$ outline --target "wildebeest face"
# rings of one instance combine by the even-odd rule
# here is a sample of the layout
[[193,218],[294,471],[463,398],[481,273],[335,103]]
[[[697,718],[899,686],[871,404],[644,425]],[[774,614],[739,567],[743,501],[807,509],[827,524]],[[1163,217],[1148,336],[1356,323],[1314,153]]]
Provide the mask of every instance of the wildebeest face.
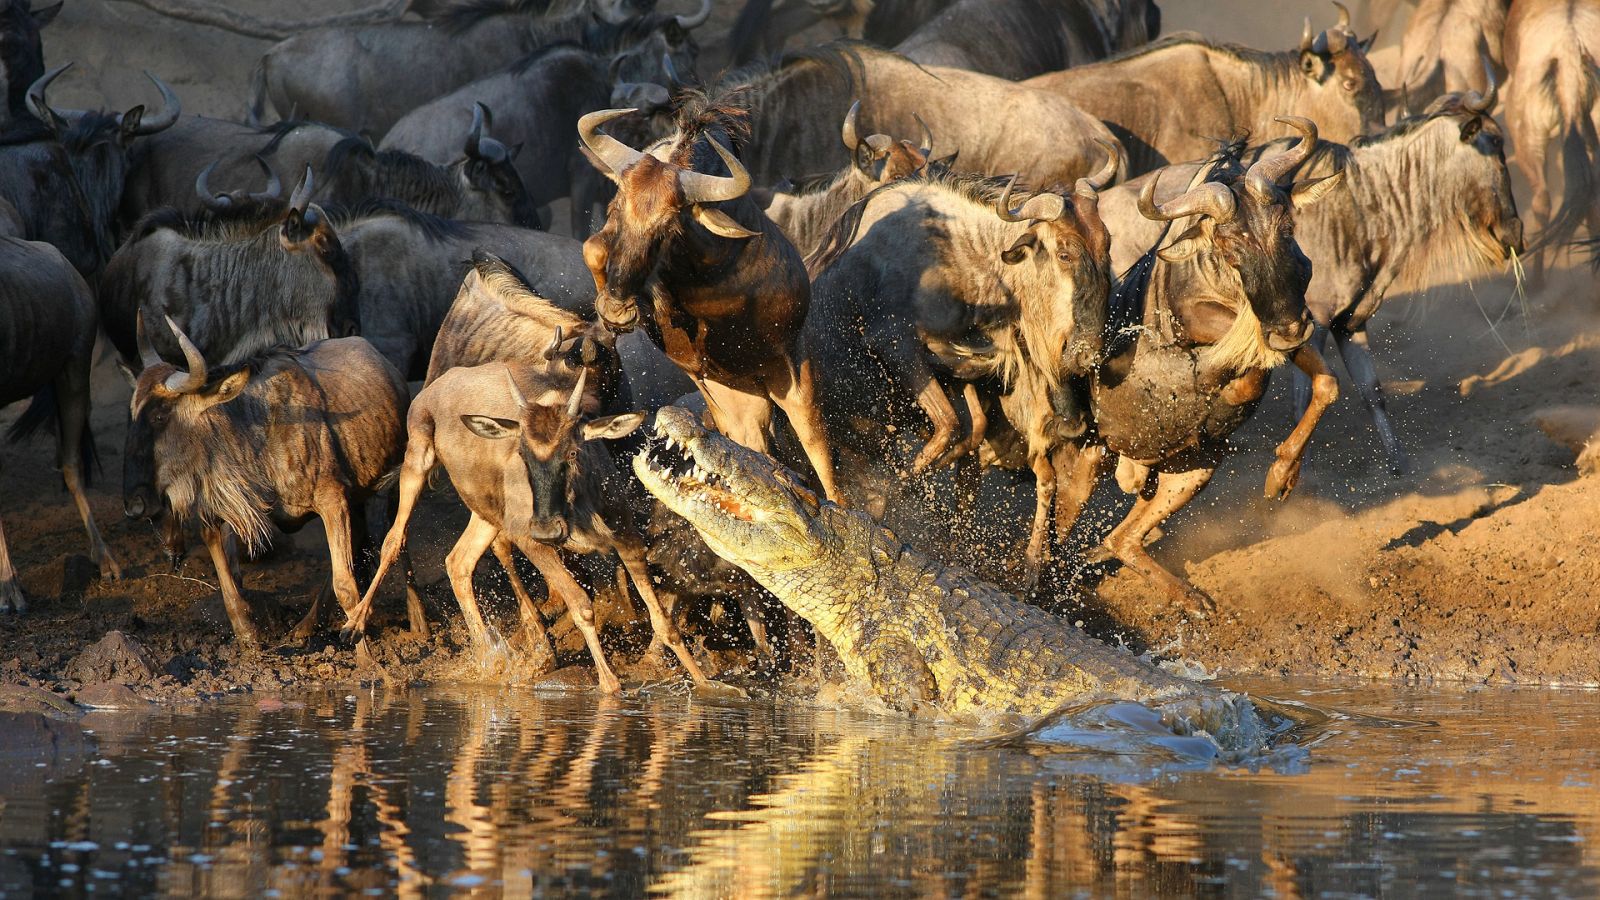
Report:
[[639,301],[665,247],[677,239],[682,230],[683,193],[674,168],[646,154],[618,177],[618,191],[610,204],[604,227],[584,242],[585,260],[597,277],[597,311],[606,325],[616,331],[627,331],[637,325]]
[[1280,352],[1297,348],[1310,338],[1313,324],[1305,302],[1305,293],[1312,276],[1312,263],[1299,246],[1295,238],[1291,201],[1288,193],[1274,188],[1276,195],[1271,198],[1256,196],[1249,190],[1240,191],[1237,214],[1232,221],[1217,227],[1213,235],[1213,243],[1219,256],[1238,273],[1244,293],[1261,325],[1262,337],[1271,349]]
[[1384,124],[1383,97],[1381,87],[1366,54],[1372,40],[1360,41],[1348,28],[1348,14],[1341,5],[1341,22],[1313,38],[1308,21],[1300,52],[1300,69],[1309,83],[1308,91],[1319,100],[1311,106],[1316,110],[1315,120],[1335,139],[1345,140],[1380,129]]
[[1496,263],[1509,256],[1509,251],[1522,252],[1524,248],[1523,228],[1514,198],[1504,152],[1504,140],[1498,125],[1490,115],[1467,112],[1459,127],[1459,146],[1464,152],[1452,154],[1443,177],[1443,184],[1457,186],[1462,193],[1463,207],[1480,234],[1489,239],[1480,242],[1494,245],[1483,248],[1488,261]]
[[463,203],[458,218],[471,221],[506,221],[524,228],[539,228],[543,226],[536,207],[512,161],[515,157],[514,150],[507,159],[499,163],[480,160],[464,160],[457,164],[462,186]]
[[280,245],[287,253],[308,253],[333,276],[338,284],[333,305],[329,312],[328,333],[330,337],[354,336],[360,333],[359,297],[349,281],[352,277],[353,268],[336,232],[324,211],[314,204],[296,205],[292,203],[280,227]]

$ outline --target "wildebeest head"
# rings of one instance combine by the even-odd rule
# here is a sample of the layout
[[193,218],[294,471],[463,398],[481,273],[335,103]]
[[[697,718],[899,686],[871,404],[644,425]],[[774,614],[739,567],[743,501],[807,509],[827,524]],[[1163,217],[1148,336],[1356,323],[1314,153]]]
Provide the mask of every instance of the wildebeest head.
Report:
[[932,134],[921,117],[913,114],[921,127],[922,133],[920,146],[905,140],[896,141],[886,134],[873,134],[862,137],[858,136],[859,116],[861,104],[858,99],[852,105],[844,121],[841,132],[842,141],[851,155],[853,168],[871,185],[885,184],[915,174],[926,166],[932,150]]
[[638,302],[665,249],[692,228],[702,228],[721,239],[742,240],[757,235],[711,204],[741,198],[750,190],[751,178],[736,156],[714,137],[707,138],[731,174],[727,176],[708,175],[657,157],[668,157],[671,145],[646,153],[632,148],[597,130],[605,123],[635,110],[603,110],[584,116],[578,123],[579,134],[596,168],[618,185],[604,227],[584,242],[584,257],[597,283],[596,309],[607,326],[618,332],[632,329],[638,321]]
[[[506,448],[506,528],[523,532],[538,541],[560,545],[572,531],[574,513],[580,500],[578,488],[582,472],[581,448],[586,441],[621,438],[633,432],[644,420],[645,413],[630,413],[584,420],[585,406],[595,401],[586,391],[588,368],[582,365],[570,396],[550,388],[528,400],[510,369],[506,371],[509,392],[518,410],[516,419],[474,414],[462,415],[461,421],[472,434],[492,442],[516,440]],[[521,510],[520,479],[524,477],[530,493],[531,508]]]
[[339,337],[360,334],[359,293],[354,266],[345,251],[329,217],[319,206],[310,202],[314,184],[312,169],[308,164],[301,182],[293,194],[283,219],[279,237],[281,247],[288,253],[308,253],[327,269],[337,283],[336,302],[330,310],[329,337]]
[[490,114],[482,102],[474,104],[472,124],[463,147],[463,157],[450,166],[450,171],[458,180],[461,191],[462,205],[451,218],[475,221],[504,221],[524,227],[539,227],[538,211],[514,163],[522,145],[510,149],[486,133],[485,124]]
[[1384,125],[1384,110],[1382,89],[1366,54],[1375,35],[1364,41],[1358,39],[1350,27],[1350,14],[1345,6],[1335,0],[1334,5],[1339,9],[1339,20],[1334,27],[1313,35],[1310,19],[1306,20],[1300,45],[1300,72],[1308,82],[1307,95],[1318,99],[1313,105],[1305,108],[1315,109],[1315,120],[1333,133],[1353,136],[1372,132]]
[[[1492,115],[1497,89],[1491,68],[1485,95],[1475,91],[1447,94],[1436,99],[1420,117],[1420,130],[1440,129],[1435,139],[1439,147],[1430,183],[1442,186],[1446,196],[1435,197],[1433,201],[1458,212],[1470,225],[1468,236],[1472,250],[1487,266],[1505,262],[1511,251],[1522,252],[1525,248],[1522,222],[1512,193],[1502,131]],[[1417,126],[1415,119],[1396,124],[1395,131]]]
[[701,0],[701,8],[692,14],[662,14],[647,12],[624,21],[595,27],[616,32],[608,35],[592,35],[587,43],[591,46],[611,46],[624,49],[612,59],[611,78],[613,82],[652,83],[659,85],[672,83],[676,72],[693,72],[700,50],[691,32],[709,20],[713,0]]
[[9,114],[13,117],[26,114],[25,97],[28,86],[45,73],[40,30],[50,22],[61,9],[61,2],[35,10],[31,9],[30,0],[0,0],[0,84],[4,89]]
[[1313,324],[1304,300],[1313,267],[1294,238],[1293,209],[1309,206],[1342,182],[1342,172],[1326,178],[1284,185],[1289,175],[1309,156],[1317,142],[1317,127],[1309,119],[1282,116],[1276,120],[1301,132],[1301,140],[1291,149],[1260,159],[1229,185],[1211,180],[1158,207],[1154,202],[1157,179],[1151,178],[1139,196],[1139,210],[1146,218],[1164,222],[1197,215],[1198,221],[1157,253],[1170,264],[1194,259],[1205,283],[1204,293],[1233,307],[1225,313],[1233,317],[1225,335],[1209,347],[1210,361],[1225,368],[1242,369],[1275,367],[1311,336]]

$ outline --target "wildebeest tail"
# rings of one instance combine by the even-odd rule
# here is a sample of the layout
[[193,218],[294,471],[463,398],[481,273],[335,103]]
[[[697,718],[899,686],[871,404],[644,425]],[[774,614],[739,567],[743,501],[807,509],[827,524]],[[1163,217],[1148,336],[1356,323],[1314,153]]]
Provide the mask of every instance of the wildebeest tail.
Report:
[[1561,203],[1527,250],[1531,252],[1567,241],[1596,200],[1595,193],[1600,187],[1600,137],[1597,133],[1594,118],[1600,105],[1600,68],[1586,50],[1579,55],[1580,71],[1562,84],[1559,61],[1554,62],[1545,76],[1543,86],[1550,102],[1554,103],[1560,131],[1558,136],[1565,184]]
[[252,72],[250,85],[251,95],[245,114],[244,123],[252,127],[260,127],[267,103],[267,89],[265,67],[264,61],[258,61]]
[[[29,440],[43,427],[48,426],[50,430],[58,430],[59,420],[59,407],[57,394],[54,384],[49,384],[34,395],[26,409],[7,431],[6,437],[9,442],[15,443]],[[100,464],[91,432],[86,421],[78,448],[80,473],[85,484],[89,484],[91,472],[99,470]],[[63,452],[71,452],[66,448],[62,448]]]

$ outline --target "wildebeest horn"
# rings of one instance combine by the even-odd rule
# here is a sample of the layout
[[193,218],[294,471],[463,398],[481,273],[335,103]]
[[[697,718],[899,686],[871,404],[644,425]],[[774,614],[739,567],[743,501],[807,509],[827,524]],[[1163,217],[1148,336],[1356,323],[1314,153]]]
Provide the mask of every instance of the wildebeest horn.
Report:
[[1495,104],[1498,88],[1493,67],[1490,59],[1485,55],[1482,60],[1486,78],[1487,89],[1484,95],[1474,91],[1468,91],[1463,99],[1463,106],[1470,111],[1484,116],[1491,112]]
[[152,346],[149,340],[145,325],[144,311],[141,309],[136,312],[136,345],[140,357],[142,370],[162,361],[159,355]]
[[508,366],[506,369],[506,373],[511,396],[516,405],[520,409],[525,409],[529,407],[515,379],[512,369]]
[[1260,198],[1270,197],[1274,186],[1309,157],[1318,142],[1318,132],[1316,124],[1309,119],[1296,116],[1276,116],[1274,121],[1287,125],[1300,132],[1301,137],[1296,145],[1280,153],[1260,159],[1246,171],[1246,188]]
[[26,106],[35,117],[55,131],[62,131],[67,121],[55,110],[49,106],[45,98],[45,92],[48,87],[59,75],[72,66],[73,62],[68,62],[48,71],[32,83],[26,93]]
[[543,351],[543,358],[547,361],[553,361],[560,353],[561,347],[564,341],[563,327],[557,324],[551,344]]
[[201,352],[178,326],[170,316],[164,316],[166,323],[178,342],[186,360],[187,371],[175,372],[166,379],[163,386],[176,393],[193,393],[205,385],[207,378],[207,364]]
[[880,134],[870,135],[863,139],[858,136],[859,114],[861,103],[858,98],[852,105],[844,121],[841,132],[842,140],[849,151],[854,154],[862,143],[867,144],[876,153],[881,154],[887,151],[891,144],[891,140],[888,136]]
[[1339,10],[1339,19],[1336,26],[1347,31],[1350,29],[1351,21],[1351,15],[1349,10],[1343,3],[1338,0],[1333,0],[1333,5]]
[[920,115],[914,112],[913,117],[917,122],[921,131],[921,141],[919,150],[925,158],[931,155],[933,144],[933,135],[930,128]]
[[1207,182],[1197,185],[1184,194],[1158,207],[1154,201],[1159,176],[1151,178],[1143,188],[1138,199],[1139,212],[1146,218],[1157,221],[1169,221],[1192,215],[1208,216],[1221,225],[1232,220],[1236,212],[1235,200],[1232,193],[1225,185],[1214,182]]
[[465,155],[470,159],[480,160],[493,164],[502,164],[507,161],[509,153],[504,144],[494,138],[484,135],[485,124],[490,117],[489,109],[481,102],[474,102],[473,119],[464,148]]
[[1303,31],[1300,47],[1301,52],[1313,51],[1313,45],[1314,35],[1310,17],[1305,17]]
[[277,173],[263,156],[256,154],[254,158],[267,176],[267,185],[264,191],[250,194],[251,198],[258,201],[275,200],[281,197],[281,181]]
[[691,30],[700,27],[709,19],[712,9],[712,0],[701,0],[701,8],[693,15],[676,15],[677,25],[686,30]]
[[308,163],[301,181],[291,196],[290,203],[290,209],[305,213],[313,191],[314,179],[312,168]]
[[1028,199],[1019,210],[1013,212],[1010,203],[1011,193],[1020,175],[1013,175],[996,205],[996,213],[1002,220],[1010,222],[1041,221],[1056,221],[1065,213],[1065,200],[1055,193],[1039,193]]
[[565,412],[569,418],[576,418],[580,411],[588,372],[587,367],[580,367],[579,375]]
[[679,170],[678,179],[686,200],[691,203],[701,204],[732,200],[744,196],[751,186],[751,177],[740,161],[715,138],[708,138],[713,148],[730,170],[731,177],[710,175],[690,170]]
[[181,114],[181,102],[169,86],[149,71],[145,71],[145,75],[154,85],[162,96],[163,104],[159,111],[152,114],[147,111],[142,115],[132,133],[138,136],[146,136],[157,133],[173,126],[178,120]]
[[222,159],[217,159],[200,171],[195,182],[195,190],[201,201],[207,208],[216,211],[228,209],[232,207],[232,198],[224,194],[216,194],[210,188],[208,183],[210,174],[220,165]]
[[1095,142],[1107,155],[1106,161],[1098,171],[1086,179],[1079,179],[1080,181],[1087,180],[1092,188],[1097,192],[1103,190],[1111,184],[1117,176],[1120,160],[1117,146],[1108,141],[1096,138]]
[[604,173],[615,182],[621,173],[638,161],[645,154],[626,145],[611,136],[598,132],[599,128],[608,122],[638,111],[632,108],[596,111],[581,117],[578,124],[579,135],[585,146],[605,168]]

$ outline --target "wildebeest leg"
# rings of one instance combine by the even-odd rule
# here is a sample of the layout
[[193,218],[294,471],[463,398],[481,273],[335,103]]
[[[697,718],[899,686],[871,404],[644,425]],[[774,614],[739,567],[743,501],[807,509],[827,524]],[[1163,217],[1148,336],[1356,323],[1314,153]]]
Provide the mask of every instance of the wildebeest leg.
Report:
[[[1311,383],[1311,399],[1291,435],[1275,449],[1277,459],[1269,471],[1266,481],[1265,496],[1270,499],[1284,499],[1293,490],[1299,479],[1302,461],[1310,438],[1323,413],[1337,399],[1339,391],[1337,379],[1329,372],[1321,354],[1316,347],[1308,344],[1299,348],[1292,358],[1298,370],[1308,376]],[[1347,361],[1352,377],[1356,377],[1357,368]],[[1381,408],[1382,399],[1380,394],[1377,400]]]
[[218,528],[206,527],[203,531],[203,538],[215,568],[226,611],[231,623],[237,644],[246,649],[253,650],[260,646],[259,632],[251,620],[249,607],[243,597],[239,583],[237,547],[233,534]]
[[348,499],[342,489],[328,489],[319,500],[317,511],[323,523],[329,552],[332,584],[335,597],[347,617],[357,608],[361,595],[355,576],[354,544],[352,538],[352,517]]
[[13,566],[4,534],[3,525],[0,525],[0,612],[13,611],[20,613],[26,610],[27,605]]
[[[1353,334],[1336,331],[1334,337],[1347,371],[1368,410],[1390,462],[1391,473],[1397,476],[1406,474],[1409,467],[1407,455],[1396,434],[1386,408],[1386,402],[1370,351],[1367,331],[1363,329]],[[1332,385],[1333,397],[1337,396],[1337,382]]]
[[587,592],[571,575],[555,549],[539,542],[517,540],[516,544],[540,572],[553,595],[561,597],[574,623],[580,631],[595,663],[600,687],[605,694],[620,694],[620,682],[608,663],[600,644],[591,601]]
[[[1297,417],[1303,416],[1311,401],[1312,380],[1299,366],[1291,370],[1293,409]],[[1319,325],[1314,327],[1313,334],[1309,344],[1320,353],[1325,352],[1329,335],[1329,330]]]
[[109,551],[98,528],[83,489],[81,467],[81,449],[88,436],[89,392],[89,358],[72,360],[54,383],[58,407],[58,450],[63,480],[73,499],[88,536],[90,558],[104,579],[117,579],[121,577],[121,568]]
[[483,552],[491,546],[500,532],[497,526],[473,513],[467,526],[450,552],[446,555],[445,568],[454,593],[461,608],[473,642],[482,650],[490,650],[491,642],[488,629],[477,603],[473,587],[473,575]]
[[771,642],[762,611],[763,599],[747,589],[738,599],[740,611],[750,631],[757,654],[769,661],[776,660],[776,652]]
[[1030,593],[1035,586],[1048,555],[1048,542],[1051,520],[1051,515],[1056,493],[1056,471],[1049,453],[1031,453],[1030,464],[1036,480],[1036,503],[1026,552],[1025,587]]
[[554,662],[555,654],[551,640],[545,627],[542,615],[516,570],[511,541],[501,532],[492,545],[492,550],[505,571],[513,593],[517,600],[528,650],[538,657]]
[[[425,639],[432,633],[427,622],[420,591],[416,583],[414,568],[408,548],[402,543],[400,553],[405,584],[407,614],[409,631],[412,636]],[[385,508],[388,519],[392,526],[398,514],[399,497],[397,492],[390,491],[386,499]],[[367,602],[363,595],[363,605]]]
[[675,621],[668,615],[656,594],[648,573],[644,546],[636,541],[623,538],[617,541],[617,552],[630,579],[645,605],[651,620],[652,629],[656,639],[663,642],[672,650],[693,680],[699,684],[706,684],[708,680],[684,643]]
[[985,437],[987,428],[987,416],[976,386],[968,381],[963,388],[963,396],[968,412],[970,424],[970,430],[967,436],[955,444],[938,459],[933,462],[930,468],[937,469],[952,463],[976,450],[982,443]]
[[941,459],[954,443],[960,423],[950,399],[930,368],[924,355],[924,347],[910,328],[896,328],[894,323],[889,323],[866,336],[867,342],[892,379],[906,391],[915,395],[917,404],[929,418],[934,432],[913,461],[911,474],[916,475],[930,469],[935,461]]
[[1157,528],[1172,514],[1192,500],[1209,481],[1215,470],[1210,468],[1201,468],[1184,472],[1160,473],[1153,497],[1141,497],[1125,519],[1105,539],[1104,544],[1114,556],[1167,594],[1171,601],[1198,612],[1208,612],[1215,608],[1213,601],[1203,593],[1156,562],[1145,550],[1145,536]]
[[792,372],[788,372],[779,377],[779,383],[768,382],[769,396],[784,412],[817,476],[826,497],[838,505],[848,507],[848,501],[840,491],[836,481],[831,446],[823,423],[815,389],[813,364],[808,355],[802,354]]
[[354,608],[347,611],[347,620],[340,632],[346,637],[364,632],[372,608],[374,597],[388,571],[397,559],[404,555],[408,595],[408,612],[411,616],[412,631],[416,631],[418,621],[423,621],[424,633],[426,628],[422,615],[420,596],[416,597],[413,611],[414,579],[409,555],[405,547],[406,529],[435,458],[430,433],[419,432],[408,436],[407,453],[394,494],[394,507],[390,517],[390,526],[380,550],[379,562],[366,591]]
[[1054,450],[1054,465],[1059,479],[1062,472],[1069,472],[1065,484],[1058,483],[1056,492],[1055,531],[1057,541],[1064,541],[1073,529],[1102,472],[1108,456],[1104,447],[1098,443],[1084,448],[1067,442]]
[[[1543,122],[1535,117],[1536,105],[1542,113],[1545,102],[1535,104],[1510,102],[1505,106],[1509,129],[1515,145],[1515,163],[1528,182],[1532,199],[1529,208],[1529,218],[1541,231],[1549,226],[1552,203],[1547,174],[1547,154],[1550,137]],[[1543,285],[1545,260],[1551,252],[1549,248],[1541,248],[1528,262],[1529,278],[1535,286]]]

